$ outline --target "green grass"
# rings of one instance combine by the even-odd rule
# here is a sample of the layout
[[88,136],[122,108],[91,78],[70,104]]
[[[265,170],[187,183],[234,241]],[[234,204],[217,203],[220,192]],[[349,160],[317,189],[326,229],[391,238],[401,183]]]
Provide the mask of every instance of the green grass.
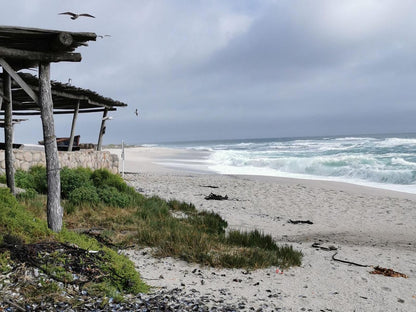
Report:
[[[119,175],[112,174],[106,170],[91,171],[84,169],[63,169],[62,190],[63,205],[65,210],[64,222],[65,226],[61,233],[55,234],[48,230],[45,221],[46,200],[44,184],[45,180],[45,169],[36,167],[27,172],[19,172],[19,185],[31,190],[29,195],[19,197],[19,203],[6,189],[0,190],[0,242],[4,235],[11,234],[20,238],[27,244],[44,240],[52,240],[76,245],[83,249],[101,251],[105,255],[99,259],[100,267],[107,277],[89,286],[93,291],[111,294],[136,293],[147,289],[130,261],[109,248],[99,243],[93,238],[75,233],[87,229],[96,228],[103,229],[102,235],[113,244],[122,246],[133,245],[153,247],[155,255],[161,257],[174,257],[188,261],[216,267],[254,269],[275,266],[282,268],[301,265],[302,254],[289,246],[280,246],[275,243],[272,237],[256,230],[251,232],[227,231],[227,222],[214,212],[198,211],[193,204],[174,200],[166,201],[156,196],[148,198],[136,192],[123,181]],[[62,267],[66,260],[59,259],[50,262],[49,272],[63,278],[67,278]],[[7,255],[0,259],[0,267],[7,270]]]
[[[104,277],[100,280],[85,284],[85,289],[101,289],[101,295],[147,292],[148,288],[141,280],[131,261],[124,256],[109,248],[99,243],[93,238],[71,231],[65,228],[58,234],[54,233],[47,228],[47,224],[45,220],[37,217],[21,203],[18,202],[6,188],[0,188],[0,251],[0,271],[6,271],[15,261],[19,262],[21,255],[17,252],[26,246],[43,245],[41,244],[62,243],[77,247],[82,255],[88,257],[89,253],[81,250],[91,250],[100,252],[100,257],[95,259],[95,264]],[[47,257],[47,262],[40,266],[43,271],[59,281],[71,282],[72,274],[66,271],[65,264],[71,261],[72,253],[62,252],[57,252],[44,255],[39,253],[37,258],[40,264]],[[23,291],[32,299],[37,298],[38,290],[29,285]],[[51,290],[51,283],[47,283],[43,290],[43,295],[47,289]],[[44,198],[40,197],[39,201],[44,203]]]

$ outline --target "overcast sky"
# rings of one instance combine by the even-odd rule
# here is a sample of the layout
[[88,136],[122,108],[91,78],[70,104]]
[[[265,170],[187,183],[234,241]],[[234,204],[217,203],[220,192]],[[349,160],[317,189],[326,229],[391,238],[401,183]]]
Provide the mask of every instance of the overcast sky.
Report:
[[[125,102],[129,106],[112,113],[113,120],[108,121],[104,144],[126,142],[130,144],[188,140],[380,133],[416,132],[416,0],[376,0],[302,0],[237,0],[233,1],[215,0],[200,1],[194,0],[149,0],[97,1],[14,0],[1,2],[0,24],[72,31],[94,32],[98,35],[110,35],[77,50],[83,57],[81,63],[57,63],[52,65],[51,74],[54,80],[65,82],[71,77],[73,85],[93,90],[104,96]],[[79,118],[76,131],[81,137],[81,142],[97,142],[101,115],[97,114],[85,114]],[[35,143],[42,138],[40,118],[35,117],[15,127],[15,141]],[[69,136],[71,121],[70,114],[55,118],[56,136]],[[93,14],[96,19],[83,17],[73,20],[57,13],[65,11]],[[136,107],[140,113],[138,118],[134,113]]]

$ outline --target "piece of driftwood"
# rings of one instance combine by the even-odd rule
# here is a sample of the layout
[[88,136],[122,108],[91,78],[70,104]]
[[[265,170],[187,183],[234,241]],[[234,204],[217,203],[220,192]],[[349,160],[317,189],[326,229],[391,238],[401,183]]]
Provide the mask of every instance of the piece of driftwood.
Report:
[[340,262],[353,265],[361,267],[369,267],[372,265],[366,265],[353,262],[347,261],[348,260],[343,260],[335,258],[335,256],[336,256],[338,252],[335,252],[332,257],[332,260],[339,262]]
[[313,222],[309,220],[292,220],[290,218],[288,222],[292,224],[313,224]]
[[226,194],[225,196],[219,195],[212,193],[209,194],[209,195],[204,198],[207,200],[228,200],[228,196]]
[[316,242],[311,245],[313,246],[311,247],[316,248],[328,251],[332,251],[337,250],[337,247],[336,247],[332,245],[327,246],[323,246],[319,243],[316,243]]
[[398,272],[395,271],[391,269],[384,268],[377,266],[375,266],[373,271],[370,272],[370,274],[379,274],[390,277],[400,277],[407,278],[409,277],[405,274]]
[[200,187],[211,188],[216,189],[220,188],[218,186],[208,185],[200,185]]

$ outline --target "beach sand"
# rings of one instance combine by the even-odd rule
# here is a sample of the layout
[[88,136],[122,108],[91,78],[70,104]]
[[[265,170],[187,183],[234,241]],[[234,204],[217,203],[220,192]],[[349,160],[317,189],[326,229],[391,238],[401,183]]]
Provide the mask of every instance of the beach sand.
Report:
[[[186,160],[194,158],[185,151],[140,147],[126,149],[125,180],[146,196],[157,195],[166,199],[175,199],[192,203],[200,210],[214,211],[222,216],[232,229],[248,230],[257,229],[271,235],[279,244],[289,244],[304,254],[302,265],[280,272],[280,268],[274,267],[252,271],[207,268],[174,259],[154,259],[147,250],[126,250],[125,252],[135,264],[145,281],[156,288],[168,289],[179,288],[190,296],[201,297],[215,307],[234,305],[238,311],[260,310],[267,311],[416,311],[416,195],[333,182],[250,176],[230,176],[210,173],[203,162],[191,163],[190,170],[185,170]],[[372,265],[391,269],[406,274],[408,278],[384,276],[370,273],[373,269]],[[228,196],[229,200],[217,201],[203,199],[211,193]],[[363,267],[332,260],[336,252],[335,258],[369,266]],[[289,220],[310,221],[314,224],[291,224]],[[112,150],[116,155],[121,150]]]

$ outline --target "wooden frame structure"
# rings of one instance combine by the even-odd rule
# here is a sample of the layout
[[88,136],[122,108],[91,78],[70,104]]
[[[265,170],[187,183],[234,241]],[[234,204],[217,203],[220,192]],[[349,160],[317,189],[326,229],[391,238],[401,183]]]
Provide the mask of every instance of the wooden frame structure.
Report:
[[[61,230],[62,226],[63,209],[60,204],[60,169],[54,123],[54,114],[70,113],[74,115],[72,123],[70,145],[68,149],[72,150],[75,124],[79,113],[103,112],[103,115],[97,147],[101,147],[102,136],[105,128],[105,118],[108,111],[115,110],[117,106],[126,106],[126,104],[103,97],[89,90],[80,89],[64,84],[50,81],[50,63],[63,61],[72,62],[81,62],[81,54],[73,52],[80,46],[87,46],[87,41],[96,41],[96,33],[78,32],[71,32],[21,27],[0,26],[0,65],[3,71],[0,87],[0,110],[4,108],[5,153],[7,184],[13,194],[14,193],[13,146],[13,115],[41,115],[45,150],[48,185],[47,216],[49,228],[57,232]],[[26,74],[17,73],[20,69],[38,68],[38,77]]]

